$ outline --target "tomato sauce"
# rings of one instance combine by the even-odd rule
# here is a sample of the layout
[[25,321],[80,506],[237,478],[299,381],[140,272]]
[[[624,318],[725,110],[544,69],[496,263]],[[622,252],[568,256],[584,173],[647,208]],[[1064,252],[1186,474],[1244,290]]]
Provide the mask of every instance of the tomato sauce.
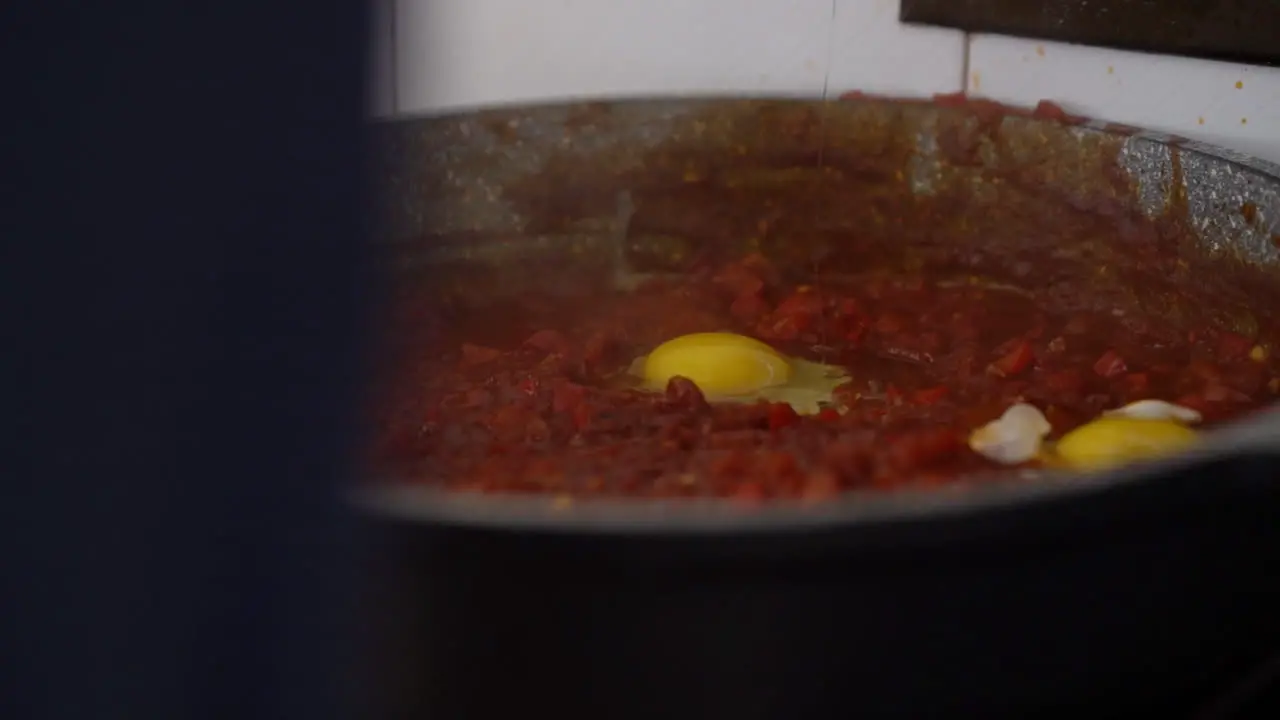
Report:
[[[969,450],[967,434],[1015,402],[1030,402],[1044,411],[1057,436],[1117,406],[1150,397],[1198,409],[1209,426],[1247,413],[1270,401],[1280,388],[1280,372],[1268,347],[1256,338],[1209,328],[1190,331],[1132,309],[1095,309],[969,278],[881,272],[785,279],[764,257],[753,255],[725,265],[600,296],[572,297],[533,294],[516,303],[447,307],[425,291],[399,298],[400,318],[393,330],[398,369],[380,394],[374,462],[380,476],[481,493],[542,493],[569,497],[730,498],[749,504],[782,499],[820,501],[852,489],[890,489],[964,482],[1005,470]],[[852,380],[835,391],[834,406],[804,417],[781,403],[710,403],[692,382],[675,377],[662,393],[642,392],[625,380],[631,362],[668,338],[702,331],[730,331],[758,338],[791,355],[845,368]]]

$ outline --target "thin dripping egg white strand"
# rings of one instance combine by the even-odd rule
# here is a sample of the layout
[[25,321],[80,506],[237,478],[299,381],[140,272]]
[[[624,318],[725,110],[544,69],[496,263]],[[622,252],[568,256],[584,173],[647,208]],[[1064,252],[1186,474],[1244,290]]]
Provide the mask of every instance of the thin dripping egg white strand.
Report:
[[[769,362],[770,358],[766,352],[755,350],[752,355],[756,362],[764,366],[768,372],[768,379],[762,384],[756,388],[757,390],[775,386],[776,370],[774,364]],[[783,360],[784,364],[787,361]]]

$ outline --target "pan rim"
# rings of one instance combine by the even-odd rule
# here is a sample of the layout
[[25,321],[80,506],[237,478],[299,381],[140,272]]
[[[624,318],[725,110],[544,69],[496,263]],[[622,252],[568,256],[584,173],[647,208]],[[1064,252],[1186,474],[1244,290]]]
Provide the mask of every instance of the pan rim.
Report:
[[555,495],[510,495],[458,492],[386,478],[365,482],[351,493],[351,501],[363,512],[396,521],[501,530],[540,531],[579,534],[661,535],[751,534],[808,531],[851,525],[905,524],[945,518],[969,518],[1012,508],[1036,506],[1069,499],[1081,499],[1141,484],[1157,483],[1222,458],[1253,456],[1280,457],[1280,404],[1272,404],[1254,416],[1213,429],[1196,448],[1172,457],[1091,473],[1047,470],[1030,479],[1011,473],[975,475],[971,481],[939,488],[916,488],[893,491],[853,490],[834,499],[817,502],[775,501],[747,508],[729,499],[668,500],[607,498],[574,501],[567,505]]
[[[546,111],[597,104],[616,106],[667,105],[672,107],[729,103],[795,104],[820,105],[886,104],[936,107],[940,109],[964,112],[964,105],[940,104],[940,100],[956,95],[944,93],[926,96],[861,93],[851,96],[825,97],[801,92],[787,93],[774,91],[766,93],[720,94],[716,93],[682,94],[603,94],[541,99],[518,99],[417,110],[367,118],[366,126],[375,129],[386,129],[429,121],[442,122],[465,119],[471,116],[488,113],[503,114],[518,111]],[[1172,132],[1134,126],[1099,117],[1081,117],[1072,115],[1072,126],[1090,133],[1146,140],[1174,147],[1180,151],[1208,156],[1215,160],[1280,180],[1280,163],[1248,155],[1221,145],[1184,137]],[[997,103],[1012,115],[1019,115],[1024,121],[1063,125],[1061,120],[1035,115],[1035,107],[1005,103]],[[987,101],[960,93],[965,100]]]

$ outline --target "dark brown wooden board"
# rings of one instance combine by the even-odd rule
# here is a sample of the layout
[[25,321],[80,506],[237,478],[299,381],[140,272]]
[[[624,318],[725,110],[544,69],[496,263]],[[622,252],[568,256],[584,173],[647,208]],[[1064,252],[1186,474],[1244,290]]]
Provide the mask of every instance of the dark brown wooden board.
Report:
[[987,32],[1133,50],[1280,66],[1280,0],[902,0],[900,18],[905,22],[936,25],[976,32]]

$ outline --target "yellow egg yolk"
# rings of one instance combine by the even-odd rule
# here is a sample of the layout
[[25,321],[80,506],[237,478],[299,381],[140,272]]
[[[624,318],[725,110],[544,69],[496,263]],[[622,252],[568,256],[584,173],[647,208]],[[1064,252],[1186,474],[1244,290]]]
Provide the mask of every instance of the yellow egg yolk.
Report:
[[737,334],[712,332],[691,334],[675,338],[655,348],[647,357],[640,358],[632,365],[631,374],[641,377],[644,388],[655,391],[663,390],[672,377],[679,376],[689,379],[711,400],[735,402],[752,402],[762,400],[788,403],[800,414],[818,414],[824,404],[831,404],[834,389],[849,380],[841,369],[797,358],[787,357],[763,342]]
[[655,348],[645,360],[642,373],[646,384],[654,388],[663,388],[672,376],[682,376],[694,382],[704,393],[713,394],[736,395],[785,384],[791,378],[791,366],[783,356],[766,344],[748,337],[727,333],[698,333],[675,338]]
[[1177,422],[1117,416],[1107,416],[1084,425],[1063,436],[1055,445],[1055,456],[1062,464],[1078,469],[1103,469],[1135,461],[1173,454],[1193,444],[1197,438],[1197,433]]

